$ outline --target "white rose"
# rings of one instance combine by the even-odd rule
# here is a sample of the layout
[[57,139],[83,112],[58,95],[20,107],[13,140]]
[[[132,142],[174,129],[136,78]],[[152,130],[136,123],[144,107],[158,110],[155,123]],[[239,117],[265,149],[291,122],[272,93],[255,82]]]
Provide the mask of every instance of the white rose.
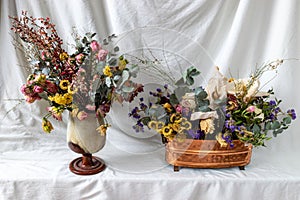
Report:
[[193,93],[186,93],[182,98],[182,99],[180,103],[182,106],[187,108],[194,109],[196,106],[195,98],[195,94]]

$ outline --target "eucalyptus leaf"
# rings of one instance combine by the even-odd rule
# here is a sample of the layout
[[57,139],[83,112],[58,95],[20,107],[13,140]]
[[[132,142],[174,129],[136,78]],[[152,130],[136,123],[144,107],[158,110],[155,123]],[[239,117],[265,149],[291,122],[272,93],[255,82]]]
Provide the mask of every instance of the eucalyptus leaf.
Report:
[[111,83],[111,78],[110,77],[106,77],[105,82],[108,88],[109,86],[110,88],[112,81]]
[[121,87],[130,77],[130,75],[128,71],[129,70],[124,70],[122,73],[122,76],[121,76],[117,85],[119,86],[117,87]]
[[112,81],[113,87],[117,88],[117,85],[115,80],[113,79]]
[[182,79],[183,77],[183,82],[187,84],[188,85],[192,85],[194,84],[194,80],[193,76],[196,76],[200,74],[200,71],[199,71],[193,66],[189,67],[183,74]]
[[113,66],[117,64],[117,59],[112,57],[113,58],[110,58],[108,62],[109,62],[109,65]]
[[179,104],[179,102],[175,94],[174,93],[170,95],[170,103],[173,105]]
[[278,121],[274,121],[272,124],[272,129],[275,130],[279,128],[280,128],[280,123]]
[[134,91],[134,87],[130,86],[124,86],[124,84],[122,87],[122,91],[126,93],[129,93]]
[[84,44],[88,42],[87,38],[85,36],[82,40],[82,44],[83,42]]
[[194,84],[194,80],[193,77],[189,76],[187,76],[186,79],[186,84],[191,86],[192,85]]
[[185,95],[185,94],[190,92],[192,90],[185,86],[181,86],[183,87],[178,87],[174,90],[174,94],[175,94],[177,99],[180,100],[183,98],[181,97]]
[[267,122],[265,126],[266,131],[267,130],[271,130],[272,128],[272,123],[271,122]]
[[195,95],[197,96],[205,90],[201,87],[196,87],[194,90]]
[[114,78],[114,81],[118,82],[120,80],[121,76],[119,75],[115,75],[117,76],[114,76],[113,80]]
[[192,67],[188,68],[187,73],[189,76],[196,76],[200,74],[200,70],[199,72],[194,66],[190,66]]
[[177,86],[184,86],[186,81],[184,80],[186,79],[182,78],[178,80],[175,84]]
[[253,132],[256,133],[260,133],[261,129],[259,128],[261,127],[256,124],[255,123],[252,129]]
[[286,124],[290,124],[292,120],[291,117],[287,116],[288,117],[283,118],[283,122]]
[[141,120],[141,121],[144,125],[148,125],[148,124],[151,120],[151,118],[149,117],[143,117]]
[[31,63],[29,64],[33,65],[37,65],[41,62],[37,60],[33,60],[29,62]]
[[204,100],[203,99],[207,98],[208,95],[207,92],[203,89],[198,91],[197,90],[198,94],[196,94],[196,98],[200,100]]
[[205,99],[203,100],[198,100],[197,103],[198,106],[209,106],[209,100]]
[[48,99],[48,95],[44,92],[38,94],[42,99],[46,99],[47,100]]
[[137,77],[137,74],[139,70],[139,66],[137,65],[129,65],[128,67],[127,65],[127,69],[129,70],[131,76],[135,78]]
[[206,106],[202,106],[198,107],[198,111],[205,112],[206,112],[210,111],[209,107],[205,105]]
[[117,46],[115,47],[114,48],[114,52],[118,52],[119,51],[119,47]]
[[93,81],[92,86],[92,91],[96,91],[100,86],[100,82],[101,83],[100,79],[97,79]]
[[165,117],[166,113],[164,108],[160,105],[156,107],[151,107],[148,111],[149,116],[150,116],[156,119],[163,119],[161,118]]
[[273,132],[273,136],[276,137],[277,137],[277,135],[283,132],[283,129],[277,129],[279,130],[274,130]]
[[104,38],[103,43],[104,45],[108,45],[109,44],[106,38],[105,40]]
[[96,66],[95,68],[96,72],[101,73],[103,70],[105,66],[105,63],[103,62],[99,62]]
[[49,75],[50,69],[47,67],[46,67],[42,69],[42,73],[46,75]]

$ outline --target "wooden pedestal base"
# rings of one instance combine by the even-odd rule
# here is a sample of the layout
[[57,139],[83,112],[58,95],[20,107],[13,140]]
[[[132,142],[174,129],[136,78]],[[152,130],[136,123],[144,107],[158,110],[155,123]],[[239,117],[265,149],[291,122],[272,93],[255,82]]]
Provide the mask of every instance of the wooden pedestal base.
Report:
[[69,164],[69,167],[70,171],[78,175],[91,175],[96,174],[102,171],[106,168],[106,166],[103,160],[97,157],[93,156],[91,155],[93,154],[83,154],[83,156],[75,159]]

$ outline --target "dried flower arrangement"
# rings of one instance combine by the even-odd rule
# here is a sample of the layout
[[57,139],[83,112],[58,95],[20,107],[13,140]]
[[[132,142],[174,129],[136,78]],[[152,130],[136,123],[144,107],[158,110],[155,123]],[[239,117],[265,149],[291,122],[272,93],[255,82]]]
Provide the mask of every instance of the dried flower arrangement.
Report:
[[[52,123],[47,119],[51,116],[57,120],[61,121],[63,112],[67,110],[80,120],[84,120],[91,111],[104,118],[109,111],[113,101],[117,101],[121,103],[125,101],[131,102],[138,93],[143,91],[143,85],[135,83],[130,79],[135,78],[139,69],[137,65],[129,65],[127,59],[123,56],[117,57],[118,47],[108,50],[108,45],[116,36],[112,35],[100,42],[94,39],[95,33],[87,33],[82,37],[75,30],[73,33],[75,44],[73,53],[68,53],[63,47],[63,41],[56,31],[55,25],[51,22],[49,17],[45,18],[36,18],[32,16],[28,16],[26,11],[22,11],[22,17],[10,17],[12,25],[11,29],[19,37],[15,39],[15,47],[19,48],[24,54],[28,62],[25,67],[30,73],[25,84],[21,87],[21,91],[24,95],[27,102],[32,103],[38,100],[46,100],[50,105],[47,109],[48,113],[43,117],[42,126],[45,132],[50,133],[53,129]],[[106,123],[99,128],[100,133],[105,133],[109,124]]]
[[276,98],[272,98],[274,95],[273,89],[266,92],[259,91],[260,84],[259,80],[264,73],[268,71],[275,71],[283,62],[283,60],[277,60],[261,65],[248,79],[242,79],[226,78],[217,69],[214,76],[209,80],[206,88],[201,86],[190,88],[194,83],[194,78],[201,73],[194,67],[188,68],[181,78],[171,87],[176,89],[170,90],[168,85],[150,92],[149,95],[156,99],[152,102],[146,102],[141,98],[138,105],[129,113],[130,117],[136,120],[136,124],[132,127],[138,132],[143,131],[145,127],[155,130],[162,135],[166,142],[175,138],[179,141],[187,139],[204,139],[217,140],[220,145],[224,147],[228,145],[233,146],[233,141],[238,140],[258,146],[264,146],[266,140],[272,139],[269,135],[271,132],[275,137],[288,128],[292,121],[296,119],[296,114],[294,109],[290,109],[285,112],[278,106],[282,101]]

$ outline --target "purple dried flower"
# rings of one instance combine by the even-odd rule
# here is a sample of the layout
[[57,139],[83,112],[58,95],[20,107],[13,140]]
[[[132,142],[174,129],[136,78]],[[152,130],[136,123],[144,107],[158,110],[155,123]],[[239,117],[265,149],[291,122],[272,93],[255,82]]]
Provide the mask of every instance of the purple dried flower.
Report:
[[276,105],[276,101],[274,100],[270,100],[269,105],[271,106],[275,106]]
[[296,113],[294,109],[289,109],[287,112],[292,118],[294,121],[296,118]]

